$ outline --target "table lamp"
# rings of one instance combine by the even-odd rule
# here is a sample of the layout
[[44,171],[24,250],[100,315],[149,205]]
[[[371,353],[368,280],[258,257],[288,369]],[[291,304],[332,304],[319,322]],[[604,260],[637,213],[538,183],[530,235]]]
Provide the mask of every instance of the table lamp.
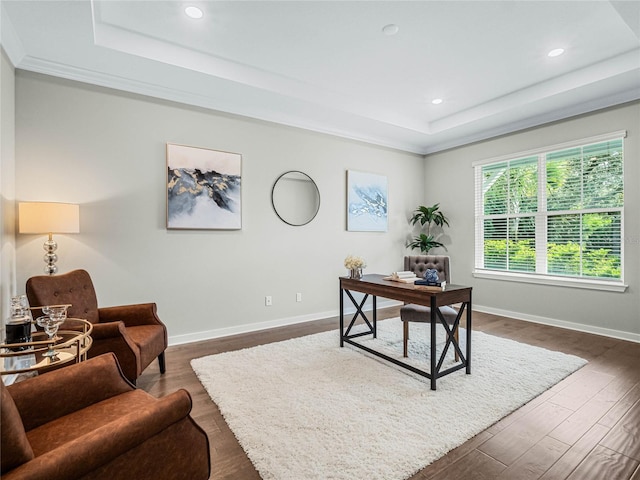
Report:
[[57,271],[57,267],[55,264],[58,258],[55,252],[57,248],[57,244],[53,239],[53,233],[79,233],[79,205],[66,203],[40,202],[32,202],[22,203],[18,204],[19,210],[19,233],[24,234],[48,234],[48,240],[44,243],[43,247],[46,252],[44,259],[46,265],[44,269],[45,274],[54,275]]

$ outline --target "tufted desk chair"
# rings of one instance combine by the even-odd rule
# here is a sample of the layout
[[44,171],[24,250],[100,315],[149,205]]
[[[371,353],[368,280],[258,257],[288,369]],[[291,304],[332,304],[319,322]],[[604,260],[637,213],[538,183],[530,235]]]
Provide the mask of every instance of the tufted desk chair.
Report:
[[[35,276],[27,280],[26,293],[31,307],[61,304],[72,304],[67,313],[69,317],[85,319],[93,324],[93,344],[88,353],[89,358],[113,351],[124,374],[134,384],[145,368],[158,358],[161,373],[165,373],[165,350],[168,344],[166,327],[156,315],[156,303],[151,303],[99,308],[95,291],[90,275],[84,270],[75,270],[65,274],[50,276]],[[33,315],[42,313],[36,311]]]
[[[435,269],[438,273],[440,281],[445,281],[448,285],[450,282],[450,260],[448,256],[440,255],[421,255],[417,256],[404,256],[404,271],[411,271],[421,278],[428,269]],[[400,308],[400,316],[403,323],[403,355],[407,358],[408,352],[409,322],[430,322],[430,318],[431,308],[425,306],[413,304],[406,304]],[[445,320],[450,326],[454,323],[457,317],[457,311],[448,306],[442,306],[440,310]],[[458,342],[458,331],[456,328],[454,335]],[[456,362],[459,359],[457,351],[455,353]]]

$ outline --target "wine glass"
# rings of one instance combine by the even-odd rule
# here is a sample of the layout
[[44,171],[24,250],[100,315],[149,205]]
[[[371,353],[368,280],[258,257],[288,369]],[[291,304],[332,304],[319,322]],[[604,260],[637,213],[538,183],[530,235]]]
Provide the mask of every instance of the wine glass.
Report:
[[48,314],[37,318],[37,324],[43,328],[48,337],[49,342],[49,348],[42,356],[49,357],[53,360],[56,360],[57,353],[53,348],[55,341],[60,339],[56,335],[60,325],[67,319],[67,306],[47,306],[42,309],[42,311]]
[[66,320],[67,316],[67,311],[68,305],[58,305],[54,306],[49,306],[45,307],[47,311],[46,314],[48,315],[52,322],[56,322],[58,325],[62,323]]

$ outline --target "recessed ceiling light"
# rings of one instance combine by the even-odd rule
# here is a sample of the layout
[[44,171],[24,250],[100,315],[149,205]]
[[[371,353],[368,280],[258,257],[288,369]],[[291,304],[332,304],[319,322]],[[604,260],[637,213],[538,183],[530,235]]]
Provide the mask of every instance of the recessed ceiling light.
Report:
[[388,36],[392,36],[397,34],[399,30],[398,26],[394,24],[390,24],[383,27],[382,30],[383,33]]
[[547,55],[550,57],[556,57],[561,55],[566,51],[562,48],[558,48],[551,50]]
[[186,15],[193,19],[199,19],[203,17],[204,15],[203,11],[199,8],[194,6],[189,6],[184,9]]
[[443,99],[439,98],[436,98],[432,100],[431,103],[435,105],[439,105],[439,104],[443,103]]

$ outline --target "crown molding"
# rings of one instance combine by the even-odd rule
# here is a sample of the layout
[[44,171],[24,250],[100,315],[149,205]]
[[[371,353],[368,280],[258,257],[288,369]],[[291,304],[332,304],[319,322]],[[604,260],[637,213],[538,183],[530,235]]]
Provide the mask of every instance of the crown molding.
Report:
[[26,55],[26,52],[20,39],[8,14],[5,9],[4,4],[0,1],[0,41],[4,50],[14,67],[16,67],[22,62]]
[[66,79],[198,107],[329,135],[424,156],[515,132],[640,99],[640,85],[625,91],[583,102],[518,121],[503,124],[477,132],[463,134],[451,139],[427,141],[421,144],[410,142],[391,141],[347,129],[328,127],[326,123],[317,122],[280,111],[268,114],[247,104],[243,105],[187,91],[73,66],[25,55],[21,42],[3,29],[3,47],[6,33],[10,40],[7,44],[12,52],[6,51],[16,68]]
[[26,55],[16,67],[22,70],[58,77],[70,80],[128,92],[222,112],[247,117],[254,119],[312,131],[416,154],[423,155],[424,150],[423,146],[407,142],[400,142],[386,141],[356,132],[335,128],[328,128],[324,125],[316,124],[311,121],[301,119],[279,112],[268,115],[253,109],[248,105],[240,106],[235,103],[229,102],[225,103],[211,97],[190,92],[162,86],[148,82],[140,81],[42,59]]
[[425,156],[447,150],[505,135],[516,133],[523,130],[537,127],[563,120],[631,102],[640,100],[640,85],[636,88],[614,94],[567,107],[500,126],[470,135],[463,136],[450,141],[432,143],[425,148],[423,152]]

